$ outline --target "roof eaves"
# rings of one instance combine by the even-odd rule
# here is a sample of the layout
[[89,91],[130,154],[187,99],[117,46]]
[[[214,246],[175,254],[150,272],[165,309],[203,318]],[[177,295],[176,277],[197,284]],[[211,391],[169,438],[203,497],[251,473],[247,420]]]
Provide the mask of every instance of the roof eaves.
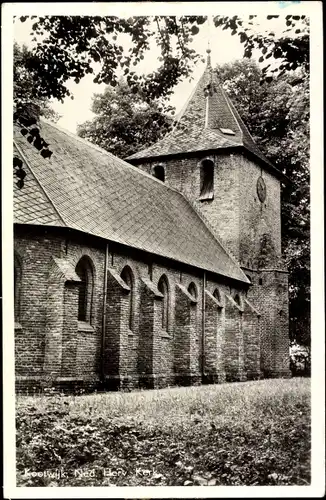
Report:
[[145,161],[160,160],[164,161],[164,159],[168,159],[186,156],[187,157],[196,156],[198,153],[211,154],[217,151],[229,151],[238,148],[243,148],[242,144],[233,143],[235,144],[231,146],[225,146],[218,148],[211,148],[207,149],[207,148],[201,150],[199,149],[195,151],[175,152],[160,154],[154,154],[150,156],[138,158],[128,158],[128,162],[140,163]]
[[256,160],[257,160],[265,166],[266,170],[270,171],[273,174],[283,182],[287,184],[292,184],[292,181],[284,174],[278,169],[261,153],[261,156],[259,155],[252,149],[248,145],[244,144],[243,149],[245,153],[249,153],[250,156],[254,156]]
[[[251,284],[243,272],[245,279],[237,278],[221,271],[207,267],[200,266],[184,261],[179,260],[170,256],[156,253],[150,251],[144,248],[132,244],[128,244],[115,240],[111,240],[102,236],[84,231],[71,226],[65,225],[64,227],[60,227],[61,232],[64,229],[69,231],[73,231],[79,233],[86,234],[94,238],[110,243],[114,244],[119,245],[126,248],[131,248],[137,251],[143,252],[147,254],[162,258],[180,264],[194,268],[198,270],[205,271],[229,280],[240,283],[248,285]],[[14,222],[14,226],[26,226],[54,228],[56,231],[58,228],[58,226],[49,224],[45,225],[37,223],[34,224],[18,222]],[[237,265],[240,270],[242,271],[238,264]]]
[[178,152],[174,152],[161,154],[155,153],[149,156],[139,157],[135,158],[129,157],[126,161],[136,165],[143,162],[159,161],[157,160],[163,161],[168,159],[184,157],[191,157],[196,156],[200,153],[205,154],[212,154],[218,152],[230,152],[234,150],[239,149],[245,153],[249,153],[251,157],[252,156],[269,171],[273,174],[283,182],[287,184],[292,184],[292,181],[284,174],[273,165],[263,154],[259,155],[252,149],[246,144],[239,144],[235,143],[231,146],[223,146],[223,147],[198,150],[194,151]]

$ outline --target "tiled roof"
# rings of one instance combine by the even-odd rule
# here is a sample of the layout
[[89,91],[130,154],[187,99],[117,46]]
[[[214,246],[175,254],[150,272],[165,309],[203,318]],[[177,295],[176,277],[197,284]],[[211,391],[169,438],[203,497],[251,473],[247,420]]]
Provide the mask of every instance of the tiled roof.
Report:
[[209,230],[199,215],[179,192],[168,187],[160,181],[96,146],[52,124],[42,121],[41,134],[49,144],[53,153],[50,159],[44,159],[36,149],[20,133],[19,129],[15,129],[15,143],[28,173],[22,190],[15,187],[15,222],[19,223],[64,226],[175,260],[245,282],[249,282],[240,268]]
[[[151,146],[128,157],[128,161],[138,160],[182,153],[188,153],[207,150],[216,150],[230,147],[241,148],[255,155],[277,174],[282,175],[260,151],[233,105],[219,83],[216,73],[208,63],[192,94],[186,103],[178,118],[176,125],[163,139]],[[225,134],[220,129],[229,129],[234,132],[234,135]]]
[[[64,224],[60,216],[45,193],[42,187],[25,163],[24,168],[27,174],[24,182],[25,184],[23,189],[19,189],[16,184],[17,178],[13,177],[14,181],[14,222],[33,224],[41,224],[48,225],[63,226]],[[14,144],[14,154],[19,154],[16,146]]]

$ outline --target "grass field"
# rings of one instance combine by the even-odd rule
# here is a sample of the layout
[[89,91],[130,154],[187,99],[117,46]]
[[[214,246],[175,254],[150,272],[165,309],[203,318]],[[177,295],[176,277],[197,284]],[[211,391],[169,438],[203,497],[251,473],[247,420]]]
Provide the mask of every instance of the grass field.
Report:
[[110,393],[79,396],[52,396],[18,397],[16,406],[17,428],[17,486],[63,486],[214,485],[306,485],[310,483],[310,379],[295,378],[287,380],[275,379],[251,382],[124,393]]

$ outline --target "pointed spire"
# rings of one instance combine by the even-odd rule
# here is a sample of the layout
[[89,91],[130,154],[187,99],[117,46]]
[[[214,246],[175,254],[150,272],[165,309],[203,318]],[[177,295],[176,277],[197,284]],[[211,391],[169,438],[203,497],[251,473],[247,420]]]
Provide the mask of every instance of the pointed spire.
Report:
[[137,160],[144,158],[192,152],[196,151],[213,150],[228,147],[242,147],[271,167],[270,163],[261,153],[232,103],[223,89],[216,70],[212,68],[210,55],[211,51],[208,45],[207,54],[207,65],[200,79],[179,115],[178,120],[172,131],[157,143],[144,150],[134,154],[129,158]]
[[205,128],[209,128],[210,104],[210,96],[211,98],[213,88],[212,83],[212,73],[211,58],[210,53],[211,55],[210,42],[208,38],[208,47],[206,51],[207,55],[207,58],[206,73],[208,70],[209,74],[209,81],[208,79],[207,84],[204,88],[204,94],[206,98],[206,103],[205,122]]

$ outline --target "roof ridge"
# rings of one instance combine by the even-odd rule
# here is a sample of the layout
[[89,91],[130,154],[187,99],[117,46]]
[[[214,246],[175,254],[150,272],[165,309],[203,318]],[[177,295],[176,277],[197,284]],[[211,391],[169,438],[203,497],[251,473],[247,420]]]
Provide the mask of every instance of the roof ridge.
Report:
[[[253,145],[256,146],[259,151],[270,164],[270,162],[269,161],[261,151],[255,140],[251,134],[247,126],[244,122],[239,113],[235,107],[231,99],[232,98],[229,98],[230,106],[233,113],[237,121],[237,122],[241,122],[242,125],[245,129],[249,136],[252,141]],[[243,132],[242,130],[242,134],[243,136]]]
[[251,148],[257,148],[258,151],[261,156],[261,160],[262,159],[271,166],[275,170],[281,173],[282,173],[265,155],[261,150],[259,146],[256,142],[254,138],[252,136],[248,128],[242,119],[239,113],[233,103],[231,99],[230,100],[230,104],[234,114],[238,117],[237,120],[240,124],[240,127],[243,126],[245,130],[252,142],[252,144],[247,145],[247,141],[245,141],[245,137],[244,136],[244,141],[243,146],[251,152],[253,153],[257,155],[257,151],[256,154],[255,151]]
[[222,86],[223,85],[218,84],[221,90],[221,92],[228,107],[234,119],[239,130],[242,141],[243,141],[243,132],[235,115],[234,114],[229,102],[229,99],[224,90]]
[[60,213],[55,204],[45,189],[42,184],[33,170],[29,161],[27,160],[25,155],[13,137],[13,143],[15,146],[18,152],[28,167],[30,171],[35,179],[41,190],[49,201],[64,226],[68,226],[66,222]]
[[[256,145],[256,142],[252,136],[248,128],[242,119],[239,113],[236,109],[230,97],[229,100],[230,108],[238,123],[239,119],[240,120],[248,133],[248,134],[255,145]],[[236,116],[234,115],[238,115],[238,119]],[[242,133],[243,135],[243,130]]]
[[186,110],[189,103],[193,97],[197,89],[197,88],[201,82],[201,81],[204,77],[205,76],[207,67],[205,67],[205,69],[201,76],[198,80],[192,91],[189,96],[184,105],[180,111],[177,118],[177,122],[174,128],[173,129],[178,125],[182,118]]
[[95,144],[62,127],[57,124],[55,124],[49,120],[42,118],[41,121],[46,123],[51,126],[58,129],[58,130],[92,148],[116,160],[121,163],[126,167],[138,172],[139,174],[144,176],[150,179],[155,182],[157,182],[166,188],[173,191],[178,192],[176,189],[169,186],[152,175],[144,171],[128,162],[124,160]]

